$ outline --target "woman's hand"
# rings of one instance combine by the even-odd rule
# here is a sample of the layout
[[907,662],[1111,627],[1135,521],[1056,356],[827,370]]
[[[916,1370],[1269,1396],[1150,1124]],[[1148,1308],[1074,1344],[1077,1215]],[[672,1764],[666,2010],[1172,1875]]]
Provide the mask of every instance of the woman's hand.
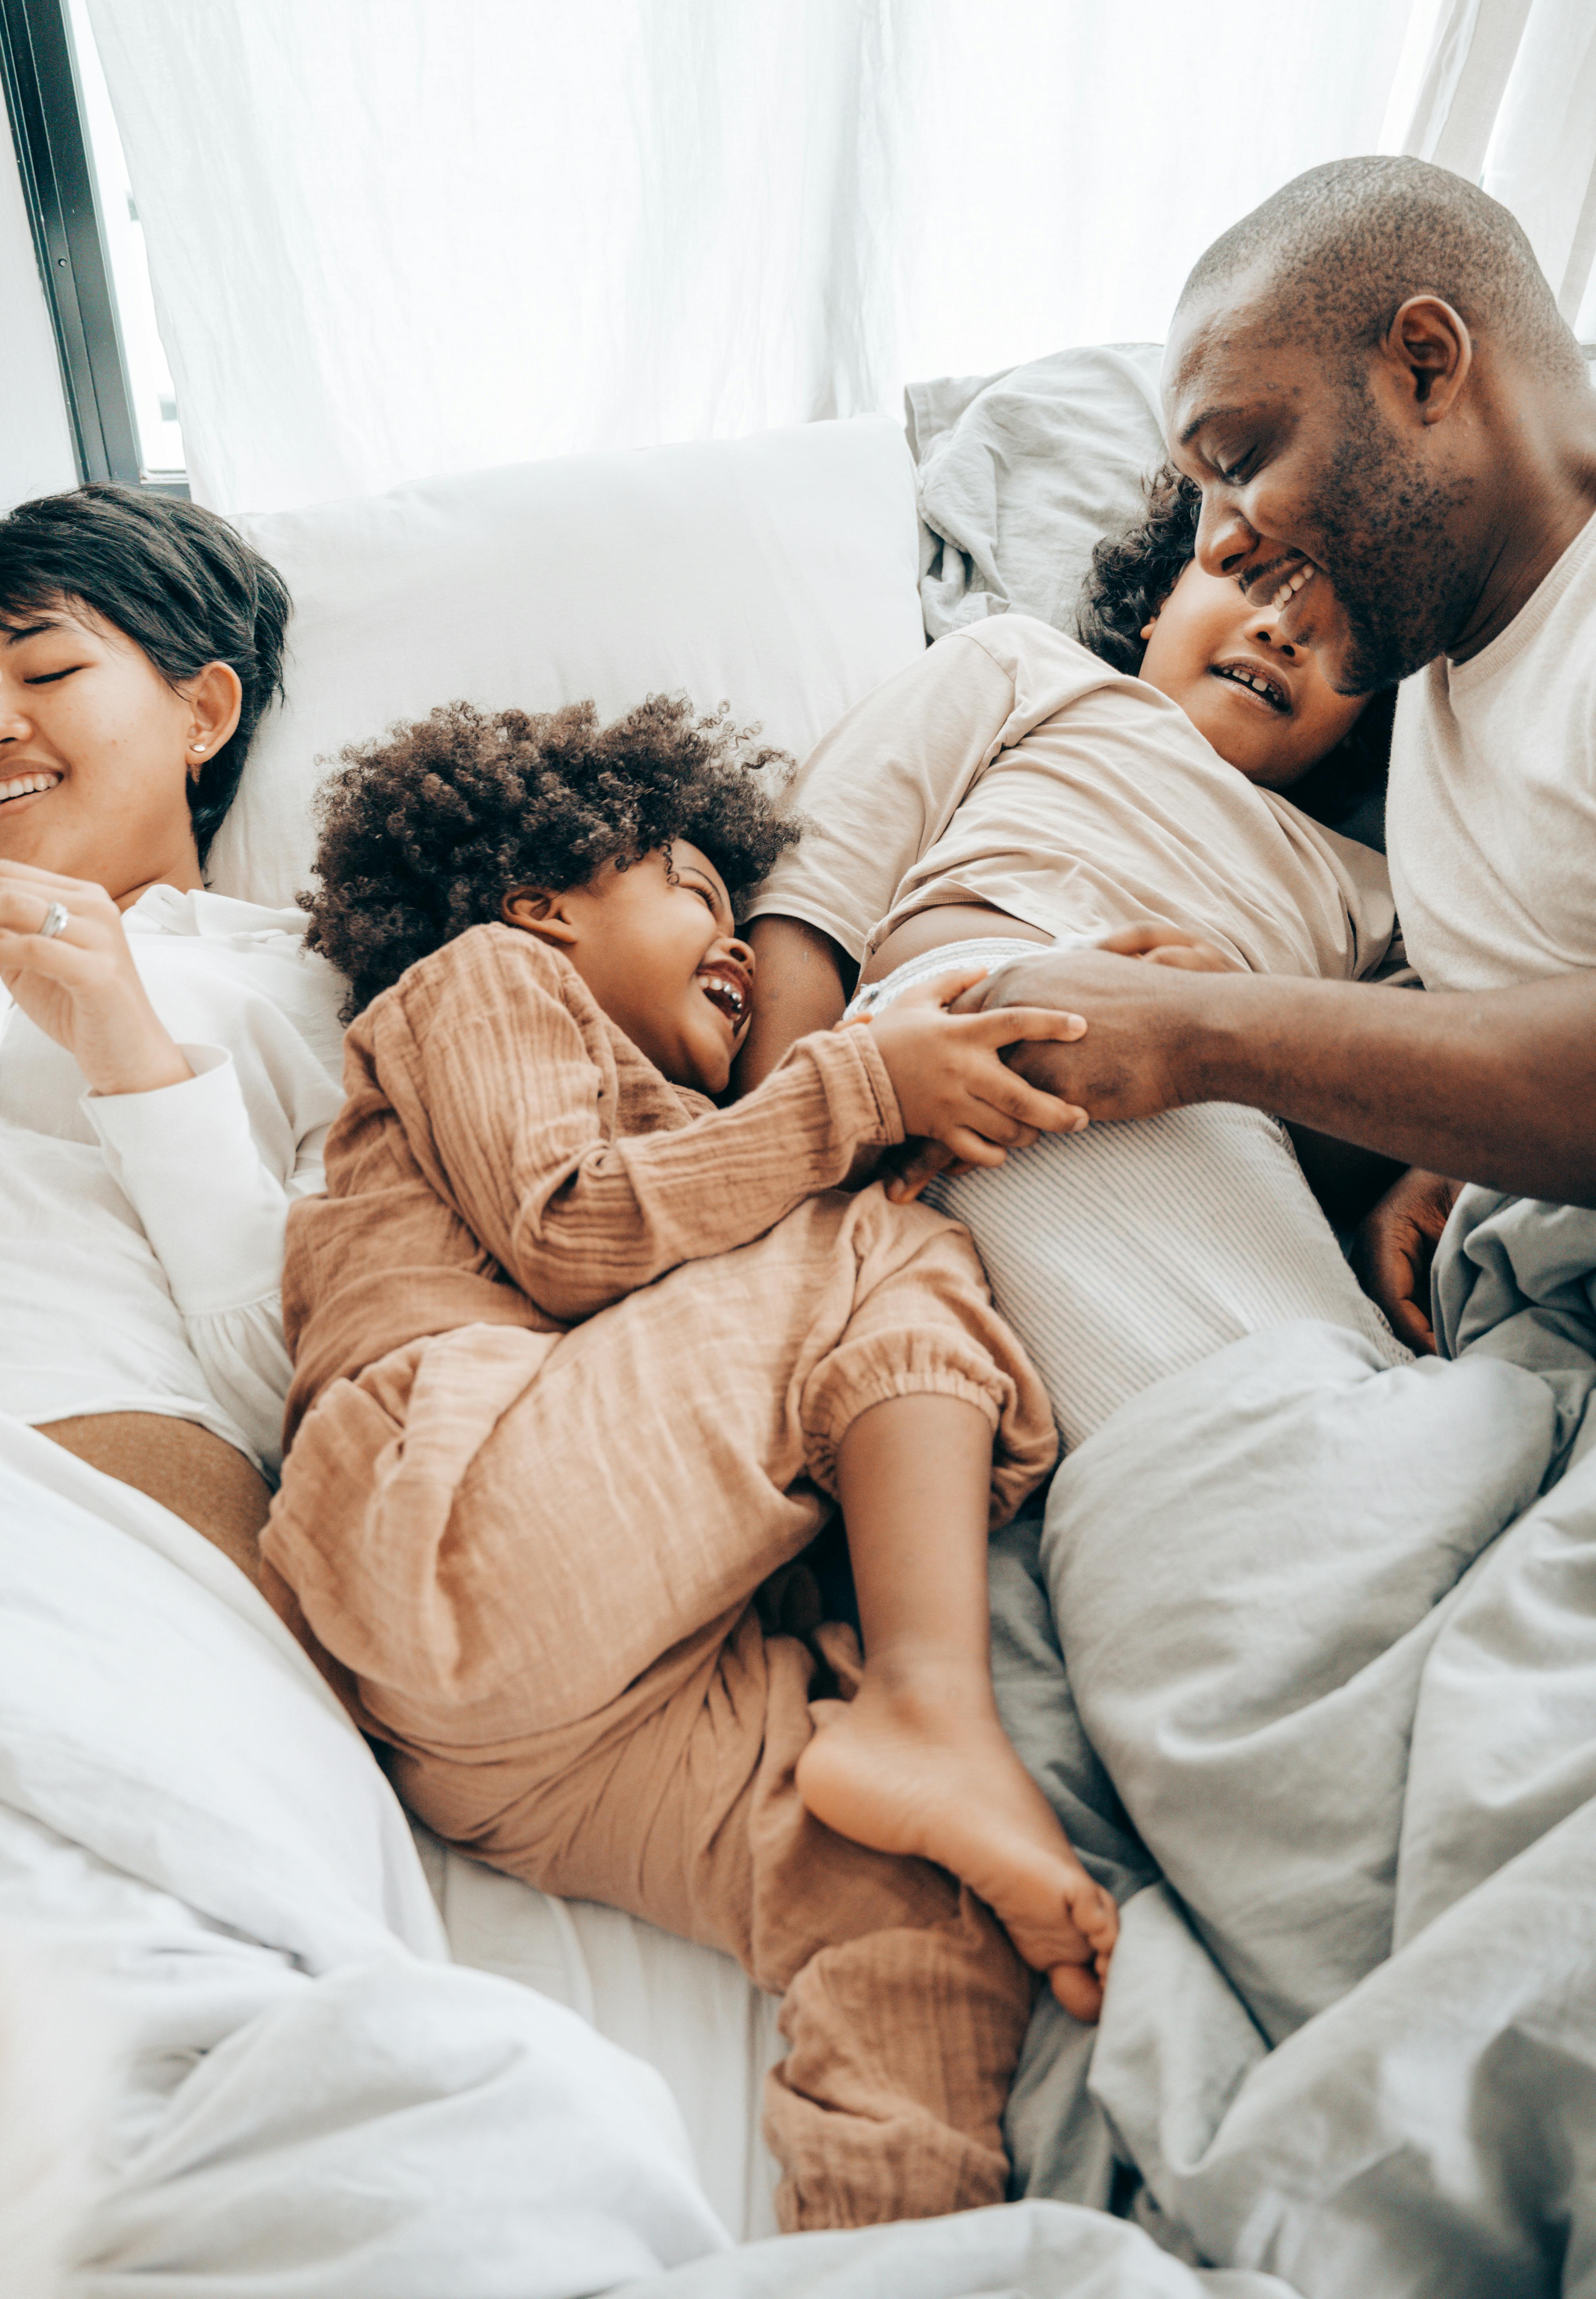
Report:
[[[1000,1166],[1010,1149],[1030,1146],[1041,1132],[1075,1132],[1087,1123],[1085,1112],[1022,1081],[1001,1058],[1003,1049],[1027,1039],[1073,1039],[1084,1027],[1078,1016],[1018,1006],[959,1017],[947,1011],[954,1000],[985,975],[979,966],[957,970],[902,994],[889,1006],[850,1026],[869,1026],[889,1073],[906,1137],[939,1142],[960,1168]],[[892,1183],[889,1193],[899,1201],[918,1193],[918,1186]]]
[[[117,908],[102,887],[16,862],[0,860],[0,980],[33,1023],[73,1056],[92,1091],[103,1096],[149,1091],[182,1082],[194,1075],[189,1064],[158,1017],[137,971]],[[53,903],[60,903],[69,915],[62,932],[46,939],[40,935]]]
[[1398,1339],[1420,1354],[1436,1354],[1436,1343],[1427,1310],[1430,1269],[1435,1249],[1462,1183],[1414,1167],[1402,1175],[1369,1214],[1354,1235],[1353,1265],[1362,1286],[1385,1313]]

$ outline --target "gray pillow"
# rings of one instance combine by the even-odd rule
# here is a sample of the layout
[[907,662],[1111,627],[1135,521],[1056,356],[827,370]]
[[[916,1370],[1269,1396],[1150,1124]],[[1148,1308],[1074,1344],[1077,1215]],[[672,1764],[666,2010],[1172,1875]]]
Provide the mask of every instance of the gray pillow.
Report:
[[921,593],[927,637],[934,639],[963,623],[1010,610],[1033,615],[1074,635],[1076,605],[1096,541],[1129,524],[1140,509],[1142,476],[1163,456],[1157,386],[1162,346],[1121,344],[1059,352],[987,378],[947,378],[910,385],[906,393],[907,433],[916,464],[921,532]]

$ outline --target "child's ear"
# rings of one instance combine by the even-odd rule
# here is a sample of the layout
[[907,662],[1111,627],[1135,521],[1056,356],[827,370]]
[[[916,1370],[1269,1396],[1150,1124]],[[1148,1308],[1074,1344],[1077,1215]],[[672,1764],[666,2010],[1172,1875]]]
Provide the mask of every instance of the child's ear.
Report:
[[521,886],[509,889],[502,898],[500,916],[503,923],[563,948],[572,946],[578,939],[576,928],[561,911],[559,896],[547,889],[533,886]]
[[1150,642],[1158,617],[1154,614],[1141,629],[1139,635],[1144,644]]

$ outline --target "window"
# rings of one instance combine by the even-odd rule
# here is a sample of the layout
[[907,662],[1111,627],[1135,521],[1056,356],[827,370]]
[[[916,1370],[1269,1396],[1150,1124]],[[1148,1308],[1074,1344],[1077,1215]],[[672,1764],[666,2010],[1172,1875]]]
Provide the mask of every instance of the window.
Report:
[[0,71],[40,268],[51,309],[79,471],[84,478],[109,479],[186,495],[187,488],[176,395],[158,332],[143,237],[84,0],[0,0]]

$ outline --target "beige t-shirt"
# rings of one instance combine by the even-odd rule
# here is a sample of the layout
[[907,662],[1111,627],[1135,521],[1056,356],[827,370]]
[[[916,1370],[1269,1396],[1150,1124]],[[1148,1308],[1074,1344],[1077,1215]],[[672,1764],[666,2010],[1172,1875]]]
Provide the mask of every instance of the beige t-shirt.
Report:
[[1054,936],[1095,935],[1153,920],[1190,930],[1253,971],[1346,979],[1369,973],[1385,957],[1394,926],[1384,858],[1327,830],[1223,761],[1175,702],[1038,620],[1010,613],[952,633],[850,711],[809,756],[790,801],[812,826],[773,869],[749,914],[781,913],[815,925],[861,961],[907,916],[941,903],[980,901]]
[[1502,988],[1567,971],[1596,969],[1596,518],[1591,519],[1504,632],[1463,664],[1440,659],[1402,684],[1396,716],[1386,818],[1392,876],[1410,959],[1429,988],[1450,990]]

